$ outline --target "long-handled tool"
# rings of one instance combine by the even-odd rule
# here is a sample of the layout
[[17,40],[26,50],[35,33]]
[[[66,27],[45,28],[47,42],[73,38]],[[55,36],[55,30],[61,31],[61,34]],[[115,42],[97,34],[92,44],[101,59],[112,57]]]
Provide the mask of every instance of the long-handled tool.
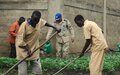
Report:
[[29,55],[23,59],[19,61],[8,70],[2,75],[6,75],[13,69],[22,62],[26,60],[28,58],[33,55],[33,53],[40,49],[43,45],[47,42],[59,32],[57,30],[49,39],[42,43],[39,47],[34,50],[33,51],[29,57]]
[[[59,73],[71,64],[79,58],[81,58],[79,56],[75,58],[62,68],[52,75],[57,75]],[[110,51],[114,51],[115,50],[109,49]],[[90,48],[86,51],[86,52],[90,50]]]
[[56,75],[66,68],[68,66],[79,58],[79,56],[75,58],[62,68],[52,75]]
[[[79,56],[75,58],[62,68],[52,75],[57,75],[59,73],[71,64],[79,58],[83,57],[81,56],[82,54],[81,52],[80,56]],[[89,51],[90,49],[90,48],[86,50],[85,53]]]

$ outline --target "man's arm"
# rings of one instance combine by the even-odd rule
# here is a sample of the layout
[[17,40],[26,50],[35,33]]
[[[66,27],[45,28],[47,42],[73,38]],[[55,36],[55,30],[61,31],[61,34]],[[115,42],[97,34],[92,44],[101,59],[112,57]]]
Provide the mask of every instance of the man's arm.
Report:
[[18,46],[22,48],[24,48],[26,46],[26,42],[24,41],[25,35],[25,24],[21,25],[17,34],[16,41]]
[[48,23],[46,23],[45,26],[51,27],[56,31],[59,33],[61,30],[62,29],[57,29],[55,26]]
[[25,33],[25,29],[26,25],[24,24],[22,25],[21,25],[17,34],[17,37],[16,42],[18,43],[16,43],[19,47],[25,49],[23,50],[27,51],[28,55],[31,56],[31,51],[28,44],[24,41],[25,35],[26,37]]
[[47,41],[51,35],[53,31],[53,28],[49,28],[46,38]]
[[17,24],[13,23],[10,28],[9,30],[9,34],[15,37],[16,37],[15,29],[15,25]]
[[48,23],[46,23],[45,26],[51,27],[56,30],[58,29],[54,26]]
[[80,57],[82,57],[89,46],[91,44],[92,40],[90,39],[86,39],[86,42],[82,51],[80,55]]
[[16,37],[16,33],[13,31],[9,31],[9,35],[10,34],[15,37]]
[[75,35],[74,33],[74,30],[69,20],[67,20],[67,28],[68,28],[71,35],[71,39],[73,43]]

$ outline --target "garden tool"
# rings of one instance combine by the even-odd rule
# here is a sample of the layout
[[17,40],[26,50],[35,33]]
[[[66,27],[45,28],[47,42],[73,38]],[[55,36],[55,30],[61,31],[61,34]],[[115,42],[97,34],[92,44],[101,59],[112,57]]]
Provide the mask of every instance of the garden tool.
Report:
[[60,32],[60,30],[59,30],[55,32],[49,39],[42,43],[39,47],[34,50],[32,50],[34,51],[29,55],[23,59],[19,61],[8,70],[2,75],[6,75],[13,69],[18,65],[24,61],[28,58],[33,55],[33,53],[34,53],[38,50],[43,46],[45,46],[43,45],[47,43],[45,42],[47,42],[53,38],[54,36]]
[[66,68],[68,66],[78,59],[79,58],[81,58],[79,56],[75,58],[62,68],[52,75],[56,75]]
[[43,51],[48,54],[52,53],[53,52],[53,48],[51,42],[49,41],[45,43],[43,47],[44,47]]
[[[72,61],[71,61],[66,65],[55,73],[53,75],[56,75],[62,71],[63,70],[68,66],[74,62],[75,61],[79,58],[83,57],[81,55],[82,55],[82,53],[79,56],[73,59]],[[85,51],[85,53],[90,50],[90,48]],[[81,56],[81,57],[80,57]]]

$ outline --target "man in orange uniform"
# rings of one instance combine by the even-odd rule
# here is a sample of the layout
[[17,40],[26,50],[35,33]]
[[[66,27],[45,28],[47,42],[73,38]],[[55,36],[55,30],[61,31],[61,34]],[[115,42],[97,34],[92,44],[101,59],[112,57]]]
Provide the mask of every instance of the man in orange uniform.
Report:
[[25,20],[25,18],[24,17],[20,17],[19,20],[14,22],[10,27],[9,32],[10,36],[9,37],[9,41],[11,48],[10,55],[8,55],[12,58],[15,58],[16,56],[16,52],[15,41],[17,33],[19,29],[19,27]]

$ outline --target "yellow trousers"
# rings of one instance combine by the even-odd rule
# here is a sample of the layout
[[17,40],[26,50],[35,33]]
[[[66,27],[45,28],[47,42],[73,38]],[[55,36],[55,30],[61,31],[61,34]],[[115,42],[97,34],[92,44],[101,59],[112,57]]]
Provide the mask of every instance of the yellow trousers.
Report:
[[103,66],[104,58],[104,52],[106,51],[102,50],[100,51],[96,51],[91,53],[91,59],[89,64],[90,74],[91,75],[102,75]]

